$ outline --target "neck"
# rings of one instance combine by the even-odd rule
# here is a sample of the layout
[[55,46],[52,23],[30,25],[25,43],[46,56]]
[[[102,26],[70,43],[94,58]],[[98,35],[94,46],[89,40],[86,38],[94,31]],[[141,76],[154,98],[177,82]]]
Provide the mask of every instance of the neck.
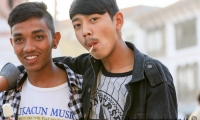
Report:
[[35,86],[40,87],[46,88],[53,87],[60,85],[66,82],[67,82],[66,72],[63,70],[62,70],[56,66],[53,62],[50,62],[50,63],[41,69],[36,71],[27,71],[28,77],[29,80],[31,84]]
[[120,41],[122,42],[118,44],[117,45],[113,51],[107,58],[103,59],[102,58],[102,62],[106,70],[113,73],[120,73],[127,72],[133,70],[134,62],[134,55],[133,51],[129,48],[128,47],[125,43],[124,41]]

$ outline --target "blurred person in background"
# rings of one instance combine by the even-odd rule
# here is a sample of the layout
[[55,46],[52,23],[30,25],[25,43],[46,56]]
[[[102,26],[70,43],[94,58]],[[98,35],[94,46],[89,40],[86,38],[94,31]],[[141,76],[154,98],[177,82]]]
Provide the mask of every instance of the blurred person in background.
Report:
[[[91,48],[91,53],[86,53],[74,58],[68,57],[63,57],[55,58],[53,62],[61,62],[67,64],[73,71],[83,75],[82,92],[82,103],[83,107],[82,111],[84,119],[107,119],[111,120],[116,119],[177,119],[177,102],[176,93],[172,77],[167,67],[160,62],[140,52],[132,43],[123,41],[121,30],[123,26],[124,20],[123,15],[119,10],[116,0],[74,0],[69,11],[70,13],[70,18],[74,27],[75,34],[81,45],[89,51]],[[11,89],[16,86],[16,78],[11,76],[18,75],[16,71],[20,72],[24,69],[22,65],[17,68],[10,63],[2,69],[1,74],[2,76],[0,80],[5,83],[0,85],[1,86],[5,86],[3,90],[7,89]]]

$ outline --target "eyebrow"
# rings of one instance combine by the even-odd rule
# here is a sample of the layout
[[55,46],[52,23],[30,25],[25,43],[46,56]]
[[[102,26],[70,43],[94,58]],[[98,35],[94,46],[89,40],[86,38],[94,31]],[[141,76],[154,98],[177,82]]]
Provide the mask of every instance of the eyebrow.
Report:
[[76,21],[80,20],[80,19],[76,17],[77,18],[72,19],[72,23]]
[[[41,32],[46,32],[44,30],[40,29],[38,30],[32,31],[32,34],[35,34]],[[20,33],[15,33],[14,32],[13,37],[22,36],[22,34]]]
[[45,34],[45,31],[41,29],[37,30],[36,30],[31,33],[34,34],[41,32],[44,32]]
[[20,33],[15,33],[14,32],[13,37],[22,36],[22,34]]

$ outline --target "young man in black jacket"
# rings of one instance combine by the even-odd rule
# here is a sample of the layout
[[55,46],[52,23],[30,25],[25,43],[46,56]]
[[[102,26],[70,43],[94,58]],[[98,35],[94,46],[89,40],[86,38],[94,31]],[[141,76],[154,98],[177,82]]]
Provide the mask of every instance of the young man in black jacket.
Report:
[[[83,75],[82,92],[82,102],[83,108],[82,112],[84,119],[107,119],[111,120],[116,119],[177,119],[177,102],[175,89],[172,76],[166,67],[160,62],[140,52],[132,43],[126,42],[122,39],[121,29],[124,21],[123,16],[119,9],[115,0],[74,0],[69,11],[70,13],[70,18],[74,27],[76,37],[83,46],[92,53],[83,54],[75,58],[65,57],[55,58],[53,62],[62,62],[68,65],[73,71]],[[1,73],[2,75],[1,80],[5,82],[5,78],[7,78],[9,82],[9,87],[12,88],[13,79],[9,77],[15,75],[8,71],[11,69],[16,71],[19,70],[10,63],[3,68]],[[23,69],[23,67],[19,65],[18,69]]]

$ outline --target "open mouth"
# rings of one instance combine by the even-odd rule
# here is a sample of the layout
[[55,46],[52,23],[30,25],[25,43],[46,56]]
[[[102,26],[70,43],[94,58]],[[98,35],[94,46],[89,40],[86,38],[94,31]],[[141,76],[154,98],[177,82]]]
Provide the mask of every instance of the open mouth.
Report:
[[26,56],[28,57],[24,57],[28,60],[32,60],[38,57],[36,56]]

